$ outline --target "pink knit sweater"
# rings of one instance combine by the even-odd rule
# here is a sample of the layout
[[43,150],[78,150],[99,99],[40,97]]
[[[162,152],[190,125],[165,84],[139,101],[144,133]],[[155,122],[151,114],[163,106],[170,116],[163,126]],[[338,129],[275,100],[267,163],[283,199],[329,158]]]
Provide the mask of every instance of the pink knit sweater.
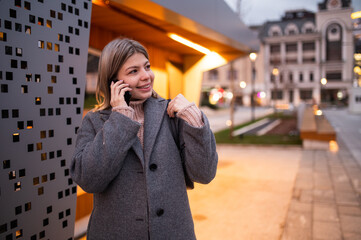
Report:
[[[143,147],[144,137],[144,111],[143,104],[146,100],[139,100],[137,101],[130,101],[130,106],[128,107],[116,107],[112,108],[112,111],[116,111],[126,116],[135,121],[140,122],[141,126],[138,132],[138,136]],[[194,127],[200,127],[204,126],[204,123],[202,119],[202,115],[200,110],[198,109],[194,103],[191,103],[177,113],[177,117],[178,117],[184,120],[190,125]]]

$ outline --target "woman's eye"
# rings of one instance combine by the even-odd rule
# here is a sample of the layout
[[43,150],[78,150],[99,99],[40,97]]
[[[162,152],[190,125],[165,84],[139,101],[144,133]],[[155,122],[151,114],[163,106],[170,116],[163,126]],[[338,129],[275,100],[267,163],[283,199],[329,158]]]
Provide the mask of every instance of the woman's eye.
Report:
[[135,69],[131,71],[127,74],[133,74],[137,72],[137,70]]
[[146,65],[145,67],[148,71],[151,67],[150,65]]

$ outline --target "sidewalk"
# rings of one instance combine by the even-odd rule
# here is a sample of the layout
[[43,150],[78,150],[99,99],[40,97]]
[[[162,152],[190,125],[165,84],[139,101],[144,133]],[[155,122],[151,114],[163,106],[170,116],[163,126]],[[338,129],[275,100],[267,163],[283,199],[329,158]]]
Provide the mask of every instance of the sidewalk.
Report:
[[[196,184],[195,189],[188,191],[198,240],[216,240],[220,239],[235,240],[243,239],[268,240],[324,240],[328,239],[353,240],[361,240],[361,163],[361,159],[358,159],[361,143],[358,139],[361,132],[358,128],[361,116],[348,116],[346,111],[334,112],[329,112],[331,124],[335,124],[338,137],[339,151],[334,153],[327,150],[305,150],[295,147],[264,147],[233,145],[218,145],[219,164],[216,178],[207,186]],[[215,116],[209,116],[211,125]],[[351,127],[350,120],[357,125]]]
[[294,187],[282,240],[298,240],[313,239],[317,240],[328,239],[341,239],[346,240],[361,239],[361,169],[345,145],[341,141],[340,150],[336,153],[332,153],[328,151],[306,150],[303,151],[299,169]]
[[219,145],[217,149],[219,156],[219,163],[216,178],[208,185],[195,184],[195,189],[188,192],[195,225],[197,240],[218,240],[222,239],[233,240],[277,240],[281,237],[291,197],[300,159],[302,155],[302,149],[298,147],[266,147]]

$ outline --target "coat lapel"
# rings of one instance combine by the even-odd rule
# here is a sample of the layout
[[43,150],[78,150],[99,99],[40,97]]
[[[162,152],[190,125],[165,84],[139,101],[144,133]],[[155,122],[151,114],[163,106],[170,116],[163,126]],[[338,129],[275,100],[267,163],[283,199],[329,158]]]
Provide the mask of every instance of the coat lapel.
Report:
[[167,106],[167,102],[165,99],[161,98],[156,99],[151,97],[145,102],[144,109],[144,114],[145,118],[144,123],[144,150],[145,164],[147,165],[149,162],[151,153],[157,136],[160,129]]
[[[139,138],[137,138],[135,142],[132,146],[133,150],[140,160],[143,168],[144,168],[144,156],[143,151]],[[111,113],[111,110],[107,109],[106,110],[102,110],[100,111],[101,117],[104,122],[108,120]]]

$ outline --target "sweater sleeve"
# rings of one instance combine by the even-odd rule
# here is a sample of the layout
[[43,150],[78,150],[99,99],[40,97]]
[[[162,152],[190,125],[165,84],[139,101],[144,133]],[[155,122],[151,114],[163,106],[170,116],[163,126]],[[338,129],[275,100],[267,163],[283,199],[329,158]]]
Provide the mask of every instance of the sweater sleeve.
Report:
[[194,103],[191,103],[183,109],[177,113],[177,116],[185,121],[190,125],[194,127],[199,127],[197,128],[204,126],[204,123],[202,119],[202,114],[200,110],[196,107]]
[[134,109],[130,107],[113,107],[112,110],[113,112],[117,112],[122,114],[128,117],[133,120],[134,120],[134,114],[135,116]]

